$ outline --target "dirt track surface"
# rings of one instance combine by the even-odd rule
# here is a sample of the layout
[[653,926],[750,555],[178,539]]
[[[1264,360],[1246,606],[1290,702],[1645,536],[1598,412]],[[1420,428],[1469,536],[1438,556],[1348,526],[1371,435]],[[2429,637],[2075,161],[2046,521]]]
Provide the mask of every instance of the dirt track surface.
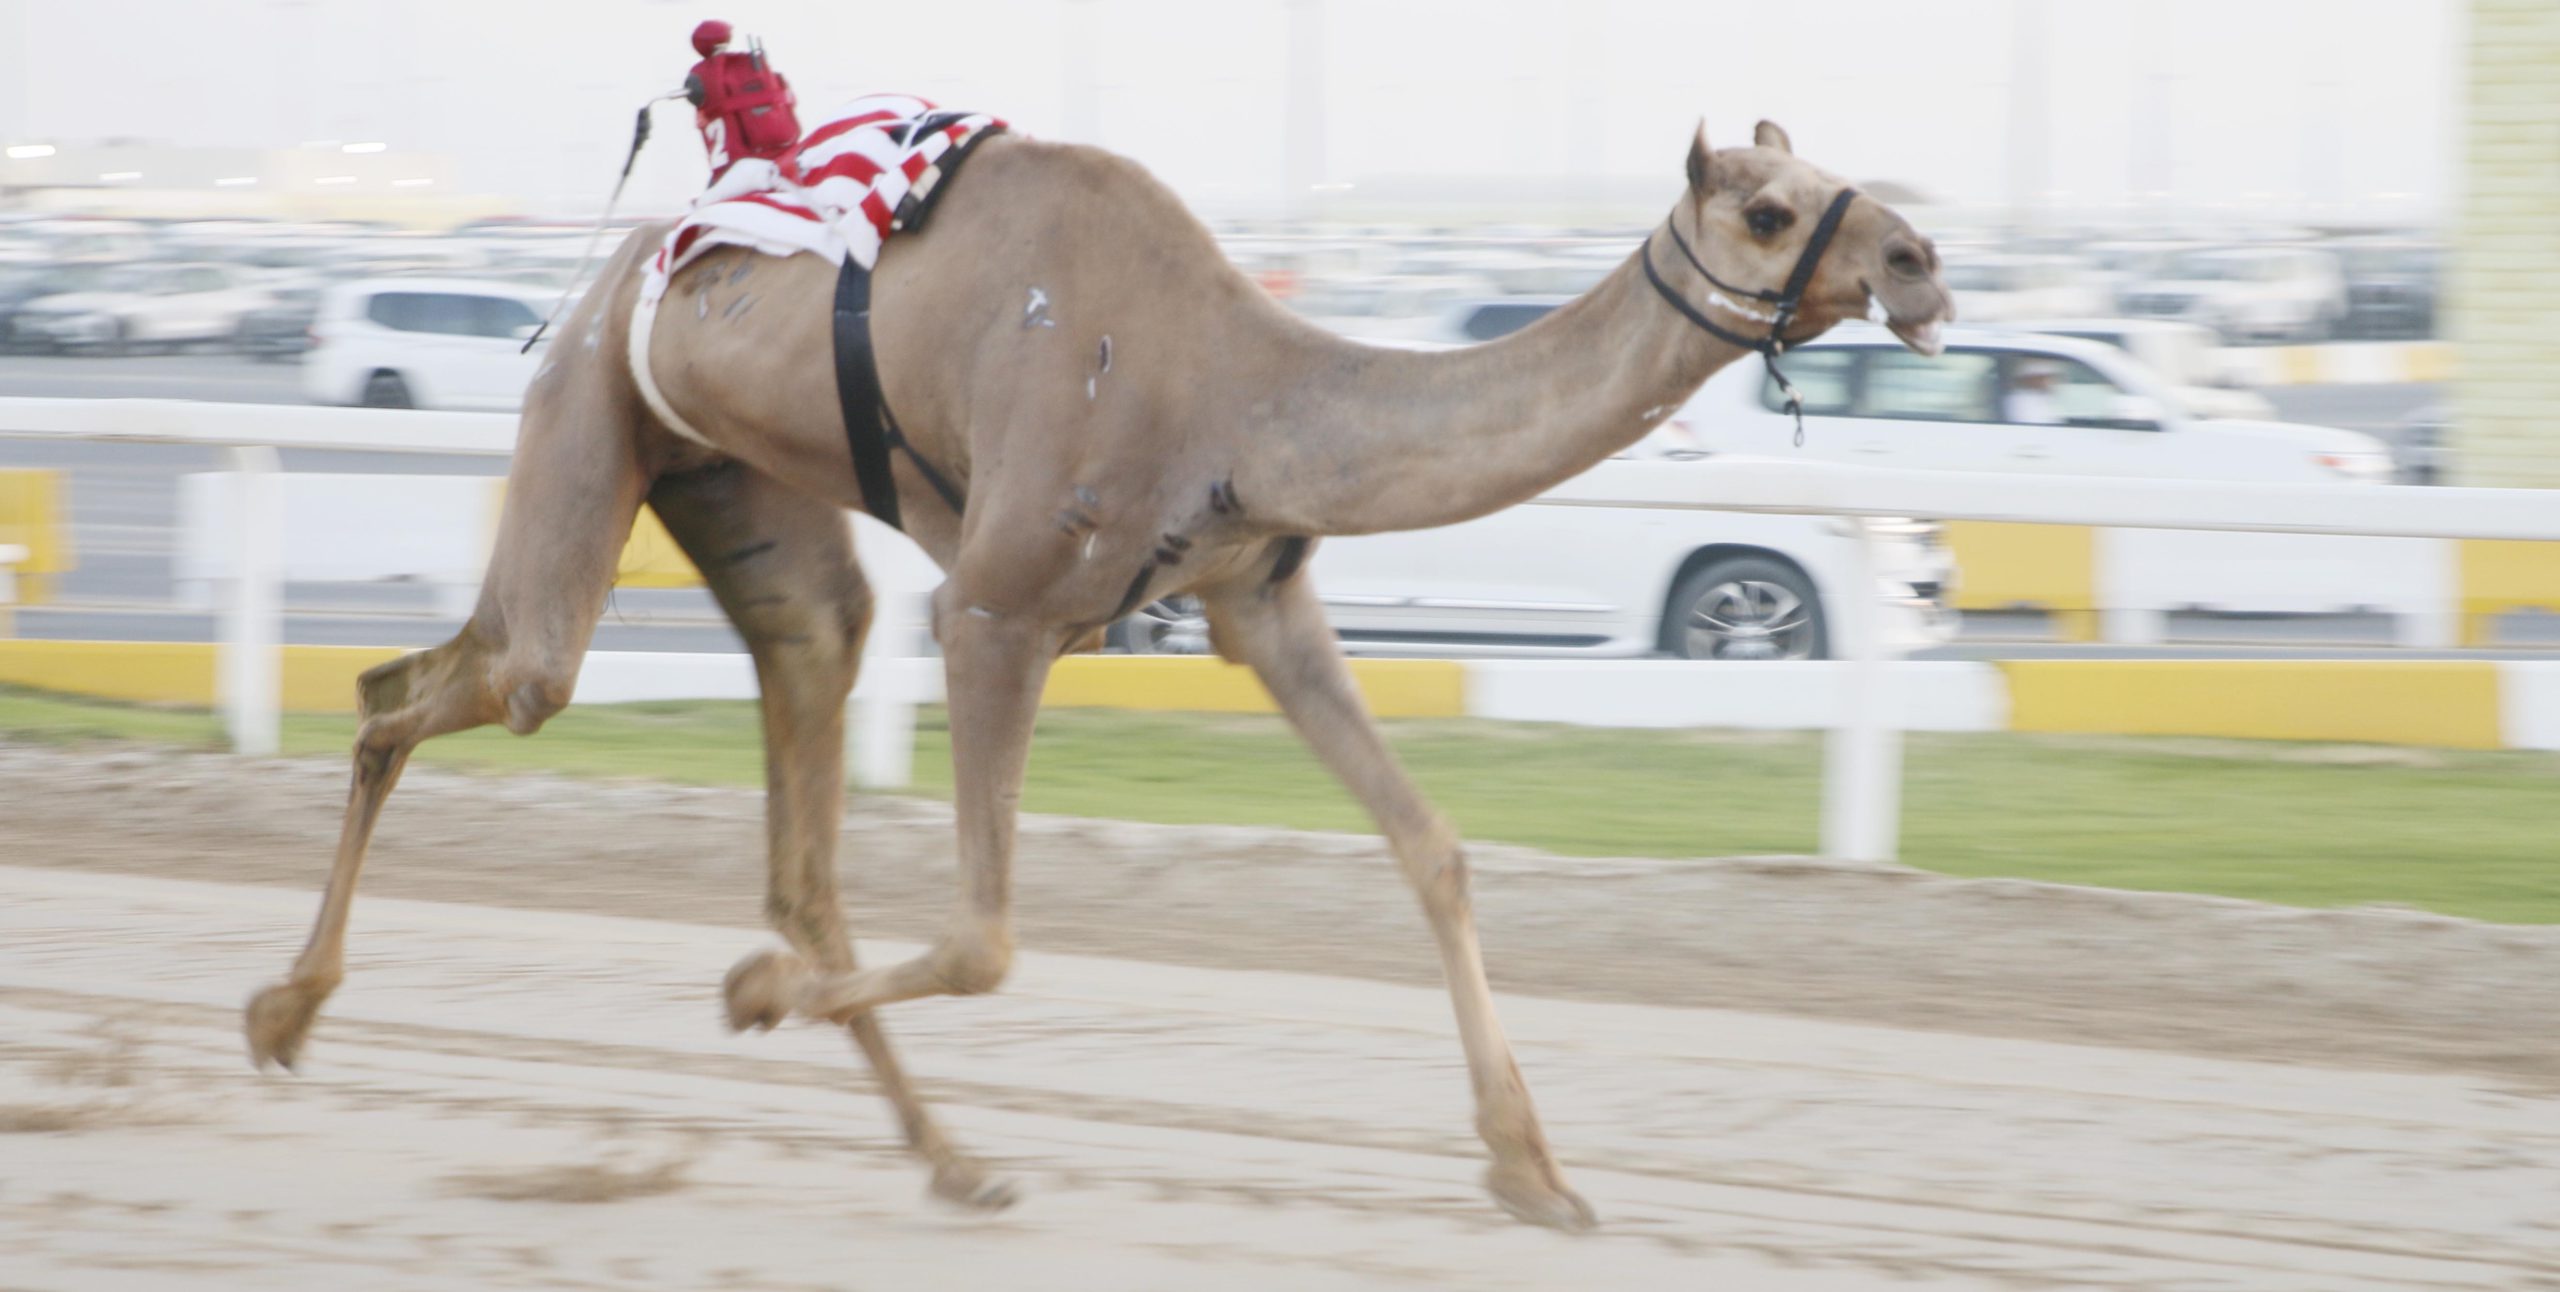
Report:
[[[1477,1191],[1462,1066],[1421,923],[1372,839],[1033,819],[1019,867],[1024,959],[1001,997],[899,1006],[889,1021],[958,1136],[1024,1181],[1026,1202],[991,1219],[928,1204],[847,1044],[821,1028],[734,1039],[714,1025],[719,973],[761,941],[758,795],[413,771],[393,803],[356,913],[353,968],[296,1080],[251,1075],[235,1031],[238,1001],[284,967],[308,923],[344,793],[338,766],[0,745],[0,1234],[0,1288],[1373,1287],[2524,1288],[2560,1286],[2560,930],[2499,928],[2400,912],[2317,912],[1782,863],[1591,863],[1479,848],[1478,904],[1507,1019],[1561,1155],[1605,1223],[1581,1240],[1511,1226]],[[947,813],[934,804],[878,799],[848,818],[846,874],[863,931],[927,936],[950,898]]]

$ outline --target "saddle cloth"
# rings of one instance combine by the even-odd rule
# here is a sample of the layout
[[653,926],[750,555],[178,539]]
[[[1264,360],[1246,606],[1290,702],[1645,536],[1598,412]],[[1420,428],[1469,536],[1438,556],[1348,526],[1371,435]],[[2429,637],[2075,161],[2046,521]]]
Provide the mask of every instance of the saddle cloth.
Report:
[[712,247],[737,244],[779,257],[805,252],[871,269],[883,244],[905,215],[928,199],[943,173],[936,164],[980,135],[1004,129],[1006,123],[990,115],[942,111],[925,99],[887,93],[862,97],[843,105],[810,128],[795,151],[776,162],[758,158],[741,159],[695,201],[688,215],[669,233],[654,258],[642,287],[643,305],[654,305],[675,273]]

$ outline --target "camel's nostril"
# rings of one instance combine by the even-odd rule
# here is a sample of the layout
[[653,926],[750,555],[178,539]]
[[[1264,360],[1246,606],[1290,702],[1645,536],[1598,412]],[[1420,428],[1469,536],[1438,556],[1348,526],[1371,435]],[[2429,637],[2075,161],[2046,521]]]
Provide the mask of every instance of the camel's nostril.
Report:
[[1924,260],[1917,251],[1904,245],[1890,249],[1886,258],[1887,266],[1896,276],[1904,278],[1917,278],[1926,274]]

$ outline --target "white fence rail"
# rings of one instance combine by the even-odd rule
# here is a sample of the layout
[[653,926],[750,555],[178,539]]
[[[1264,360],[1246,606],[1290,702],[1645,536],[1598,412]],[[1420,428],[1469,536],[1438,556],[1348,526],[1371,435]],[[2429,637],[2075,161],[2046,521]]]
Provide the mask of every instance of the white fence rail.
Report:
[[[2132,529],[2560,541],[2560,495],[2538,490],[2251,484],[1899,470],[1770,460],[1710,460],[1642,474],[1614,473],[1604,491],[1585,477],[1546,495],[1549,503],[2122,527]],[[0,436],[192,444],[232,450],[234,516],[239,517],[223,579],[222,706],[236,747],[251,754],[274,751],[283,530],[277,449],[325,449],[504,456],[513,449],[513,417],[133,400],[0,399]],[[1842,696],[1827,755],[1822,834],[1825,854],[1845,859],[1890,860],[1897,839],[1901,736],[1890,716],[1901,708],[1871,614],[1850,613],[1833,630]],[[868,785],[905,782],[915,704],[926,694],[918,666],[867,667],[849,729],[857,777]],[[872,662],[908,656],[917,648],[921,586],[883,587]]]

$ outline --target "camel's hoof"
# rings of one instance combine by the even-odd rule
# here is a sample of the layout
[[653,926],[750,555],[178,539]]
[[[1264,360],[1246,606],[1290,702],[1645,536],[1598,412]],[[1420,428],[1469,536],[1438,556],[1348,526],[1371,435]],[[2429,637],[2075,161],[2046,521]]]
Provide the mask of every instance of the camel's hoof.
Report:
[[261,1071],[275,1066],[292,1071],[319,1009],[329,993],[325,990],[289,981],[263,989],[252,997],[245,1011],[245,1033],[252,1061]]
[[993,1212],[1010,1208],[1018,1199],[1018,1189],[1012,1181],[989,1175],[977,1162],[957,1160],[935,1169],[930,1188],[932,1195],[945,1201],[968,1209]]
[[1555,1177],[1553,1172],[1532,1167],[1508,1167],[1498,1164],[1487,1171],[1486,1186],[1503,1210],[1521,1221],[1569,1232],[1584,1232],[1596,1227],[1596,1216],[1589,1204]]
[[811,974],[802,958],[787,951],[765,950],[742,959],[727,975],[723,987],[727,1024],[734,1033],[750,1029],[770,1030],[788,1019]]

